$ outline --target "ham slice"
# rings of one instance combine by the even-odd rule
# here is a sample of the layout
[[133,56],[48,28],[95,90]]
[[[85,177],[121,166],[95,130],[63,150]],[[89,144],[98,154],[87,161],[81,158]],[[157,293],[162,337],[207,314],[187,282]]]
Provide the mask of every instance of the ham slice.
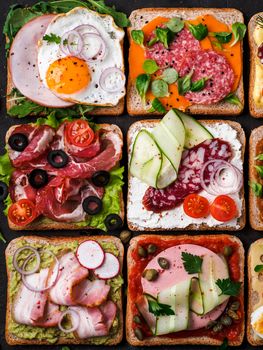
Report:
[[114,320],[116,316],[117,311],[117,307],[115,303],[114,302],[109,300],[110,301],[108,301],[99,307],[104,317],[108,331],[109,332],[112,326]]
[[13,202],[17,201],[21,199],[28,199],[34,203],[36,198],[37,190],[35,189],[29,184],[27,175],[23,172],[18,170],[15,170],[12,174],[10,181],[9,188],[10,195]]
[[110,286],[106,284],[104,280],[94,280],[92,281],[88,280],[84,280],[79,284],[74,287],[73,292],[73,297],[77,304],[82,305],[89,307],[92,307],[100,305],[107,299],[108,294],[110,290]]

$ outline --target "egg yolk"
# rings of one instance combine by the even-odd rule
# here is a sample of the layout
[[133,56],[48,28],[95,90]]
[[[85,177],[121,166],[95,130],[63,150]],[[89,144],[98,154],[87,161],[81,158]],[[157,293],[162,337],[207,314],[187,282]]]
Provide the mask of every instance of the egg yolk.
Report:
[[91,80],[91,77],[88,65],[84,60],[75,57],[70,56],[62,58],[55,61],[50,65],[46,75],[46,79],[48,87],[52,90],[58,93],[63,94],[71,94],[76,93],[88,86]]
[[263,313],[259,318],[254,324],[253,326],[254,326],[255,331],[261,334],[263,334]]

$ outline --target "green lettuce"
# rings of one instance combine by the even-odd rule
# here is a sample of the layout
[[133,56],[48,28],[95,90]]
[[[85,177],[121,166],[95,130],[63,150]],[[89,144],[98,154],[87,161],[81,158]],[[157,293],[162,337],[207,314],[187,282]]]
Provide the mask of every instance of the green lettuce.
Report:
[[7,151],[2,155],[0,157],[0,181],[4,182],[5,184],[9,185],[9,183],[12,173],[14,169],[12,165],[9,157]]

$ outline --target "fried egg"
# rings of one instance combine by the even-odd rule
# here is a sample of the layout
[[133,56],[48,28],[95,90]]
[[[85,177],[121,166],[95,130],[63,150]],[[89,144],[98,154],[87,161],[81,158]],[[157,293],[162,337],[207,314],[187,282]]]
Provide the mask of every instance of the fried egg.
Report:
[[[122,46],[122,42],[124,35],[124,31],[116,26],[112,17],[108,15],[102,15],[85,8],[77,7],[65,14],[60,14],[56,16],[48,26],[43,38],[39,43],[38,52],[38,65],[40,78],[48,89],[56,95],[64,100],[76,103],[98,106],[115,106],[125,94],[125,87],[124,64]],[[47,36],[59,39],[54,42],[56,40],[46,40]]]
[[251,324],[254,331],[259,337],[263,339],[263,306],[262,306],[258,308],[251,314]]

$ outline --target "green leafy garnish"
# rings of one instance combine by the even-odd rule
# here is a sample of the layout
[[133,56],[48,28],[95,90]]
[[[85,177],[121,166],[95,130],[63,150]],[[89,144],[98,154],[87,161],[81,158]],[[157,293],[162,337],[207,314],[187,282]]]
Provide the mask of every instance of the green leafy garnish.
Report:
[[14,169],[12,166],[10,159],[7,152],[4,153],[4,154],[0,156],[0,181],[4,182],[7,185],[9,185],[9,183],[12,173]]
[[232,33],[230,32],[211,32],[208,34],[214,37],[218,40],[218,42],[222,44],[230,42],[230,41],[232,37]]
[[161,79],[167,83],[170,84],[172,84],[176,82],[178,78],[178,72],[173,68],[168,68],[163,71],[162,75],[158,76],[157,79]]
[[240,22],[235,22],[232,26],[232,31],[234,36],[234,40],[230,47],[232,47],[239,41],[243,40],[244,37],[246,33],[246,29],[247,29],[245,24]]
[[146,59],[143,64],[143,68],[146,73],[148,74],[152,74],[159,70],[159,67],[155,61],[151,59]]
[[6,240],[1,232],[0,233],[0,241],[3,241],[1,242],[6,243]]
[[169,90],[168,85],[165,81],[161,80],[154,80],[151,85],[151,91],[154,96],[160,98],[160,97],[164,97],[169,96]]
[[263,161],[263,153],[259,154],[255,157],[255,160],[258,160]]
[[235,282],[233,281],[229,278],[226,279],[219,279],[216,281],[216,285],[220,288],[221,292],[221,295],[237,296],[239,294],[242,282]]
[[256,265],[254,269],[255,272],[259,272],[263,271],[263,265]]
[[223,101],[233,104],[237,105],[241,107],[242,107],[242,104],[239,99],[234,93],[230,93],[230,94],[226,96],[223,100]]
[[157,37],[153,37],[148,43],[148,46],[151,47],[152,46],[159,41]]
[[9,194],[5,200],[4,201],[4,208],[3,212],[6,217],[8,214],[8,210],[11,205],[13,202],[12,202],[10,194]]
[[175,18],[171,18],[166,24],[167,28],[171,30],[173,33],[177,33],[181,31],[184,27],[184,21],[182,20],[178,17],[173,17]]
[[254,166],[258,174],[262,179],[263,177],[263,166],[260,166],[256,165]]
[[144,32],[141,30],[132,30],[131,32],[131,36],[134,42],[137,43],[137,44],[142,46],[144,42]]
[[[61,42],[61,37],[56,35],[57,34],[52,33],[51,34],[47,34],[43,36],[43,40],[49,42],[49,43],[53,43],[60,44]],[[63,40],[63,44],[64,46],[64,42]]]
[[263,195],[263,188],[261,184],[256,182],[249,181],[248,183],[252,190],[254,194],[258,197],[262,197]]
[[152,102],[151,107],[148,111],[149,113],[157,111],[160,113],[166,113],[166,109],[165,108],[162,104],[158,98],[154,98],[154,100]]
[[136,89],[142,100],[143,104],[145,104],[147,90],[148,90],[150,84],[151,78],[149,74],[140,74],[136,79]]
[[148,300],[149,312],[155,315],[156,317],[161,316],[166,316],[173,315],[175,314],[170,305],[160,303],[156,300],[148,298]]
[[173,41],[174,37],[174,33],[168,28],[158,28],[160,27],[156,28],[155,33],[158,40],[163,44],[166,49],[168,49],[170,43]]
[[63,346],[61,350],[69,350],[71,349],[67,346]]
[[192,83],[191,80],[192,74],[193,76],[193,71],[191,71],[191,72],[183,77],[179,78],[178,81],[178,89],[179,95],[184,95],[189,91],[190,91]]
[[197,24],[199,25],[194,25],[189,23],[188,26],[190,31],[195,38],[200,41],[204,39],[208,34],[208,30],[206,26],[201,23]]
[[201,271],[202,264],[203,260],[200,256],[194,255],[191,254],[186,252],[182,252],[182,258],[184,267],[186,271],[190,274],[200,273]]
[[223,343],[216,349],[220,350],[224,350],[228,349],[228,340],[226,337],[223,341]]
[[191,88],[189,89],[193,92],[198,92],[204,89],[206,81],[210,79],[208,78],[202,78],[196,81],[191,83]]

